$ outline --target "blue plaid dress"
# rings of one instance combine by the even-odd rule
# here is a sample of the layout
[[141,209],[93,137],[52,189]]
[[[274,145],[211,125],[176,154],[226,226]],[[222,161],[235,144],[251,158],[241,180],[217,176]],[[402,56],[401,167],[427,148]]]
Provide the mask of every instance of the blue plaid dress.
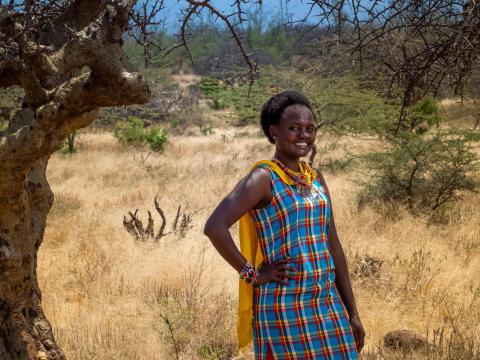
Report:
[[295,277],[288,286],[272,282],[255,286],[253,306],[253,334],[256,359],[265,359],[267,354],[267,346],[269,346],[275,359],[354,359],[358,358],[354,339],[346,310],[335,285],[335,272],[334,262],[328,250],[328,234],[330,214],[330,205],[325,192],[318,180],[313,183],[310,197],[302,197],[296,192],[295,188],[284,183],[268,165],[260,164],[271,176],[273,197],[270,204],[260,209],[251,209],[249,213],[254,223],[265,262],[270,263],[279,259],[288,258],[296,269]]

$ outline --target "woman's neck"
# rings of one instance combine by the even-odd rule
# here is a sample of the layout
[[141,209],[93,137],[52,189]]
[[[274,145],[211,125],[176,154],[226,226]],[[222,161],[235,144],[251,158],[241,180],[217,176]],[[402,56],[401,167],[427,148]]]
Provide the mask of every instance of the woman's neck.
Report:
[[288,168],[294,171],[299,172],[300,170],[299,166],[299,162],[300,158],[289,158],[278,152],[275,152],[275,153],[274,157],[280,161],[282,163]]

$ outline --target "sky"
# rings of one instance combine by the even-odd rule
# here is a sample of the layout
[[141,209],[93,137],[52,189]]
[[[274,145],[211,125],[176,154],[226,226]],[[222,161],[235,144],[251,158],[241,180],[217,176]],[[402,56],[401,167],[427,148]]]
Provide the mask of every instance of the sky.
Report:
[[[305,0],[263,0],[263,10],[266,15],[276,15],[283,14],[287,19],[294,20],[302,19],[307,14],[309,7],[308,5],[309,1]],[[179,20],[181,16],[180,9],[185,8],[186,0],[165,0],[165,11],[167,31],[172,32],[178,31],[179,25]],[[210,0],[210,3],[218,9],[226,14],[232,13],[236,8],[231,6],[234,2],[234,0]],[[258,10],[258,5],[253,4],[256,2],[251,0],[242,6],[245,12]],[[284,7],[287,2],[288,6]],[[204,10],[205,14],[208,10]]]

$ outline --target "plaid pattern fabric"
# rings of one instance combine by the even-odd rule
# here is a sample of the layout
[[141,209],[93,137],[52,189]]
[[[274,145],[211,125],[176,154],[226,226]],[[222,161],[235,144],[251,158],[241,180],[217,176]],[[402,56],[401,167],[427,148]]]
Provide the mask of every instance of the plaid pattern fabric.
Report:
[[268,345],[275,359],[327,359],[331,360],[344,359],[352,360],[358,358],[355,343],[346,310],[335,286],[334,262],[328,250],[328,234],[330,214],[330,206],[323,188],[317,180],[313,184],[311,195],[305,198],[298,195],[294,187],[285,184],[268,165],[261,166],[269,171],[273,186],[273,198],[270,204],[261,209],[252,209],[248,212],[254,221],[260,245],[265,261],[269,263],[284,258],[289,258],[297,273],[288,286],[272,282],[255,286],[253,306],[253,334],[256,359],[266,359]]

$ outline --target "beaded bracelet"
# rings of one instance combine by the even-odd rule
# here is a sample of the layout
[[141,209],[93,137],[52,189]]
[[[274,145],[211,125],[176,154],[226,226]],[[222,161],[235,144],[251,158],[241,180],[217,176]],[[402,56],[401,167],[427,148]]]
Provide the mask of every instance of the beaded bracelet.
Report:
[[245,280],[246,282],[250,284],[250,283],[254,284],[257,282],[258,272],[248,261],[239,273],[240,277],[240,278]]

